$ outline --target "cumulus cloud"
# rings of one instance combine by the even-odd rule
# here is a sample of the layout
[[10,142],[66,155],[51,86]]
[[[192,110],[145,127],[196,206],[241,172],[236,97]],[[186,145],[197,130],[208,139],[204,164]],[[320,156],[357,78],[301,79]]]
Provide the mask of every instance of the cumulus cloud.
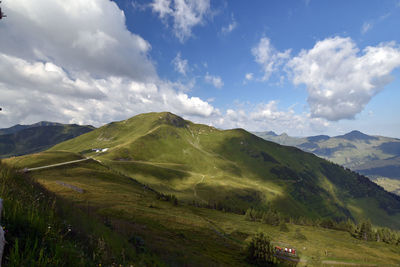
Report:
[[192,34],[192,28],[205,22],[206,15],[210,12],[210,0],[154,0],[150,5],[154,13],[158,13],[160,17],[166,25],[169,25],[169,19],[173,21],[173,30],[176,37],[182,42],[189,38]]
[[266,104],[262,104],[257,106],[255,110],[250,113],[250,118],[256,122],[266,125],[271,129],[279,129],[282,131],[287,131],[294,128],[297,132],[302,132],[309,126],[305,124],[308,122],[306,114],[300,115],[295,114],[294,110],[290,108],[286,110],[279,110],[277,101],[271,101]]
[[175,58],[174,58],[172,62],[176,71],[184,75],[186,75],[187,72],[189,68],[188,64],[188,60],[184,59],[181,58],[181,54],[179,51],[178,53]]
[[47,0],[27,1],[15,0],[3,2],[4,6],[9,14],[8,18],[1,23],[2,40],[0,44],[0,51],[6,54],[23,58],[29,60],[50,61],[69,70],[71,74],[84,70],[96,76],[113,75],[129,77],[136,80],[147,80],[156,78],[155,68],[147,55],[151,47],[149,43],[141,37],[128,31],[125,25],[125,15],[113,1],[76,0],[72,1],[51,1]]
[[261,131],[272,130],[280,133],[285,132],[295,136],[308,135],[313,135],[316,131],[320,133],[327,130],[331,125],[327,120],[319,118],[313,118],[307,113],[296,114],[292,107],[285,109],[280,109],[278,106],[278,101],[273,100],[266,103],[257,105],[252,107],[247,105],[240,105],[240,107],[227,109],[225,112],[217,116],[212,116],[208,119],[212,121],[213,126],[221,128],[244,128],[251,131]]
[[154,111],[170,111],[183,116],[198,117],[214,116],[220,112],[207,102],[199,98],[184,93],[189,85],[160,80],[148,55],[151,45],[141,37],[130,32],[126,28],[124,14],[115,3],[107,0],[75,0],[71,1],[53,0],[38,0],[34,2],[19,0],[4,2],[10,16],[1,24],[2,40],[0,44],[0,104],[3,110],[0,114],[0,125],[5,127],[18,123],[32,123],[42,120],[99,125],[112,121],[124,119],[139,113]]
[[308,92],[308,101],[310,108],[312,117],[323,118],[333,121],[344,119],[350,119],[354,118],[356,114],[360,113],[373,96],[382,91],[385,85],[392,81],[390,74],[394,69],[400,66],[400,48],[394,43],[383,43],[375,47],[371,46],[366,47],[361,53],[353,41],[349,38],[334,37],[317,42],[313,48],[309,50],[304,50],[297,56],[291,59],[287,65],[291,72],[294,84],[305,84]]
[[[100,125],[111,121],[124,119],[128,116],[144,112],[157,111],[170,111],[181,115],[194,116],[209,116],[217,111],[213,106],[197,97],[191,97],[184,93],[175,91],[180,85],[175,83],[159,81],[155,83],[145,83],[126,78],[111,76],[99,79],[95,79],[89,76],[83,76],[75,80],[70,78],[57,66],[51,63],[30,63],[23,60],[2,55],[0,58],[6,65],[1,64],[1,68],[8,67],[13,64],[15,68],[9,68],[7,74],[8,78],[1,75],[0,91],[4,105],[4,112],[0,118],[0,123],[15,122],[34,122],[45,119],[73,123]],[[8,82],[7,78],[18,82]]]
[[262,66],[264,73],[262,80],[265,81],[269,79],[272,73],[278,70],[278,67],[282,66],[290,57],[291,50],[289,49],[282,52],[277,51],[272,45],[269,38],[263,36],[260,40],[257,46],[254,47],[251,51],[254,57],[256,62]]
[[207,73],[204,78],[204,80],[208,83],[212,84],[214,87],[218,88],[222,88],[224,84],[221,78],[222,77],[210,75],[211,74]]
[[76,97],[100,99],[104,97],[103,93],[92,85],[90,80],[77,78],[78,79],[72,80],[62,68],[50,62],[31,62],[15,57],[0,53],[0,85],[7,85],[7,90],[23,90],[40,92],[44,94],[50,94],[71,97]]

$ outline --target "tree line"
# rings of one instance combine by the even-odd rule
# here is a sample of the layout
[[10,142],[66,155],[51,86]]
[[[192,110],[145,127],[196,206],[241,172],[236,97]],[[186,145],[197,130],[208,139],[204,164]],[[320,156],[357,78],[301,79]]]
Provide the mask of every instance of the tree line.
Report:
[[400,232],[386,227],[373,227],[370,220],[366,220],[360,221],[357,225],[352,219],[342,220],[334,220],[330,218],[316,219],[301,217],[294,218],[289,216],[283,215],[274,209],[272,208],[265,210],[259,210],[252,208],[248,208],[244,216],[247,221],[256,221],[275,226],[279,225],[282,231],[287,231],[286,223],[301,225],[313,226],[349,232],[353,237],[362,240],[369,241],[384,242],[389,244],[400,245]]

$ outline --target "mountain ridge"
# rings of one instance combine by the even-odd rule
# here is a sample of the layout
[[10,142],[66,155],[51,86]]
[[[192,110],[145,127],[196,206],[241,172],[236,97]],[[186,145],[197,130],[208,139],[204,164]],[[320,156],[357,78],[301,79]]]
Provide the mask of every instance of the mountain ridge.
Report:
[[[23,125],[25,124],[17,124],[13,126],[6,128],[1,128],[0,131],[0,135],[10,134],[15,133],[22,130],[26,129],[31,128],[42,126],[58,126],[67,125],[61,123],[46,121],[39,121],[41,122],[36,122],[38,123]],[[89,125],[80,125],[83,126],[91,127],[95,128],[93,126]],[[76,124],[70,124],[73,125],[78,125]]]
[[333,138],[340,138],[350,140],[352,141],[357,140],[376,140],[379,138],[365,134],[357,130],[354,130],[350,132],[343,135],[336,136]]
[[[377,224],[387,224],[399,226],[391,216],[398,216],[400,209],[400,198],[385,191],[367,178],[321,159],[310,153],[306,153],[297,148],[284,146],[264,140],[242,129],[220,130],[204,125],[193,123],[171,113],[166,112],[141,114],[124,121],[110,123],[84,135],[64,142],[52,147],[50,151],[55,152],[60,150],[72,152],[96,158],[109,167],[167,194],[173,193],[180,199],[189,202],[212,203],[240,212],[251,206],[262,208],[272,206],[284,214],[317,218],[329,217],[338,219],[351,217],[358,218],[365,216],[370,217],[382,207],[386,215],[382,214],[381,219],[373,218]],[[365,202],[374,202],[370,211],[365,214],[358,213],[357,209],[365,211]],[[94,153],[93,148],[107,148],[106,152]]]
[[[381,136],[373,136],[365,134],[359,131],[352,131],[346,134],[332,137],[327,136],[307,137],[300,138],[294,137],[285,137],[269,135],[265,132],[260,132],[254,133],[267,140],[279,143],[283,145],[293,145],[305,151],[310,152],[367,176],[376,182],[383,181],[386,189],[392,192],[399,192],[400,188],[395,180],[400,180],[400,147],[400,139]],[[393,179],[392,186],[388,186]]]
[[82,126],[74,124],[65,124],[43,121],[30,125],[16,125],[12,127],[0,130],[0,141],[0,158],[3,158],[13,156],[18,156],[43,151],[58,143],[75,137],[93,130],[94,126]]

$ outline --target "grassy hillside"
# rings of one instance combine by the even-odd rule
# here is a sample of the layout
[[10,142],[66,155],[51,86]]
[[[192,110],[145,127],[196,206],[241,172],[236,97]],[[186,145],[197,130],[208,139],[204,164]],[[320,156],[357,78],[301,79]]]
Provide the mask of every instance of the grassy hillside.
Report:
[[269,132],[259,132],[255,134],[267,140],[275,142],[284,145],[293,145],[305,151],[310,152],[358,172],[367,176],[391,192],[396,192],[400,191],[400,187],[397,186],[400,179],[400,140],[398,139],[379,136],[370,136],[357,131],[353,131],[344,135],[334,137],[324,136],[317,136],[301,138],[291,137],[285,134],[279,135]]
[[[170,113],[150,113],[142,114],[125,121],[111,123],[84,135],[54,146],[50,151],[68,151],[95,158],[108,167],[166,194],[174,194],[182,201],[204,205],[213,205],[229,211],[242,213],[250,206],[262,209],[273,208],[284,214],[296,217],[322,218],[327,217],[339,220],[349,218],[357,219],[368,218],[378,225],[400,228],[400,198],[388,193],[364,177],[295,148],[282,146],[262,139],[241,129],[223,131],[207,126],[192,123]],[[94,153],[92,149],[105,149],[105,152]]]
[[[301,261],[298,266],[330,266],[334,264],[374,264],[380,266],[396,266],[400,261],[400,247],[380,242],[367,242],[356,239],[347,232],[328,229],[314,226],[298,225],[287,222],[288,230],[282,231],[279,226],[273,226],[259,222],[247,221],[243,215],[190,205],[179,199],[177,205],[161,197],[156,191],[143,185],[100,162],[93,160],[36,171],[26,174],[45,188],[69,203],[68,207],[76,207],[81,212],[74,211],[76,215],[71,218],[80,219],[79,223],[68,222],[74,230],[89,218],[100,229],[107,229],[109,233],[118,238],[94,244],[107,244],[108,249],[125,245],[123,255],[121,250],[102,254],[108,255],[102,263],[107,266],[107,259],[114,259],[116,265],[131,263],[140,266],[144,265],[153,266],[159,259],[163,264],[173,266],[248,266],[242,249],[256,232],[263,232],[271,236],[274,245],[297,248]],[[4,160],[9,164],[13,163],[16,168],[38,166],[38,162],[44,165],[53,163],[51,156],[59,152],[43,152],[28,161],[29,156],[25,156],[22,161],[17,158]],[[175,163],[168,166],[158,164],[161,170],[163,166],[169,170],[187,172],[183,166]],[[58,159],[62,162],[78,157],[78,154],[63,152]],[[70,241],[82,244],[76,236],[71,236]],[[149,173],[146,165],[141,167],[142,174]],[[152,172],[155,177],[164,174],[162,169],[160,173]],[[124,263],[120,262],[124,254],[126,258]],[[16,180],[25,181],[19,175]],[[103,235],[96,232],[97,239]],[[128,253],[132,253],[128,261]],[[6,211],[11,208],[6,206]],[[12,246],[7,249],[12,250]]]
[[19,125],[6,129],[0,130],[0,158],[4,158],[12,156],[16,156],[33,153],[45,150],[58,143],[78,136],[91,131],[95,128],[91,126],[67,125],[43,122],[32,125]]
[[109,225],[103,223],[104,217],[95,211],[95,207],[86,205],[84,209],[79,202],[73,202],[71,198],[65,198],[58,194],[48,191],[43,185],[38,183],[29,175],[18,173],[14,170],[0,161],[0,196],[4,201],[4,207],[0,222],[5,231],[6,244],[3,257],[3,266],[102,266],[129,265],[150,266],[163,266],[157,257],[148,252],[144,246],[140,247],[122,235],[112,230]]

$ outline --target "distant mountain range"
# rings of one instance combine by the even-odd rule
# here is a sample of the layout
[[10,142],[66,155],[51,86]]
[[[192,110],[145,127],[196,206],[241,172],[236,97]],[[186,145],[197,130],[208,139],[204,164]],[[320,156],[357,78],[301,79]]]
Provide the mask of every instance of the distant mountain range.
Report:
[[288,136],[286,133],[279,135],[273,132],[269,131],[267,132],[255,132],[259,137],[284,145],[295,146],[303,150],[324,158],[367,176],[390,191],[400,194],[400,139],[378,136],[373,136],[365,134],[359,131],[353,131],[343,135],[332,137],[325,135],[321,135],[301,138]]
[[0,158],[4,158],[14,156],[18,156],[42,151],[47,149],[54,145],[64,141],[78,136],[96,129],[92,126],[82,126],[74,124],[65,124],[42,121],[31,125],[16,125],[10,128],[0,129]]

